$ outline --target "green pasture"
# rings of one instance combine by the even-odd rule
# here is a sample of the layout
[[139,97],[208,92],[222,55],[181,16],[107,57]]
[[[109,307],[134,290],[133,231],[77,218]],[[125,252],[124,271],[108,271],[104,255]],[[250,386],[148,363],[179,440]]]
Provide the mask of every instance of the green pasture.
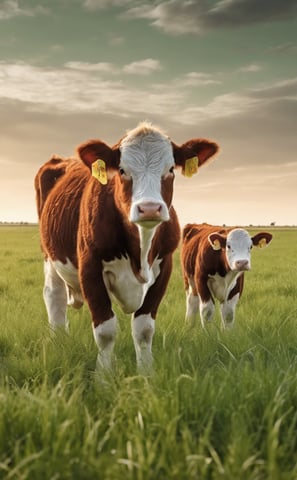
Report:
[[185,303],[178,252],[168,290],[159,310],[153,346],[155,371],[148,377],[138,375],[130,331],[130,318],[118,312],[120,324],[115,351],[114,374],[103,382],[98,380],[94,370],[97,352],[93,339],[87,306],[80,311],[69,311],[70,334],[50,335],[42,298],[43,274],[43,261],[39,246],[38,228],[34,226],[0,226],[0,479],[57,480],[101,479],[106,480],[206,480],[214,479],[237,480],[297,480],[297,229],[266,228],[275,236],[268,249],[252,251],[252,271],[246,274],[243,297],[238,305],[235,326],[231,331],[222,331],[219,316],[203,332],[200,325],[190,328],[184,323]]

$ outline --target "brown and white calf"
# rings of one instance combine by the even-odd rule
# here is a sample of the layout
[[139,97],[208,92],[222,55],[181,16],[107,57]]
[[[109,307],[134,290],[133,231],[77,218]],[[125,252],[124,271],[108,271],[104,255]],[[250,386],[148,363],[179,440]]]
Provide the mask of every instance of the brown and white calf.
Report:
[[235,316],[235,308],[243,290],[244,278],[244,272],[251,269],[250,253],[253,246],[261,248],[269,244],[272,238],[271,234],[267,232],[260,232],[251,237],[246,230],[239,228],[225,228],[204,224],[188,224],[183,228],[181,258],[185,287],[187,296],[186,305],[186,320],[193,324],[199,311],[203,328],[206,322],[212,319],[215,309],[215,300],[220,301],[221,316],[224,327],[232,326]]
[[152,361],[151,347],[155,327],[154,322],[160,302],[165,292],[172,269],[172,255],[179,242],[180,230],[176,214],[172,204],[174,168],[181,167],[183,172],[189,176],[197,170],[197,162],[201,166],[219,150],[216,143],[202,139],[192,139],[180,146],[176,145],[159,129],[145,122],[128,132],[115,146],[110,147],[100,140],[89,140],[78,147],[79,158],[63,159],[55,156],[42,166],[36,175],[35,183],[42,249],[45,255],[44,271],[45,275],[44,297],[50,324],[54,328],[67,325],[66,310],[67,304],[79,308],[85,299],[92,315],[94,337],[98,347],[98,365],[106,368],[110,367],[116,332],[117,319],[112,307],[112,302],[116,301],[126,313],[132,313],[132,331],[138,367],[149,367]]

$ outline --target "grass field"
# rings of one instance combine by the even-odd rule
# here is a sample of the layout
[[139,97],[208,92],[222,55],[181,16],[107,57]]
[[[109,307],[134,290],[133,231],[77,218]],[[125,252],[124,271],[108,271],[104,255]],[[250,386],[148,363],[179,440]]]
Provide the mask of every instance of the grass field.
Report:
[[43,266],[37,226],[16,227],[0,226],[0,314],[1,318],[0,351],[0,478],[38,480],[57,479],[156,480],[226,479],[231,480],[297,480],[297,229],[270,229],[275,236],[268,249],[252,252],[252,271],[246,274],[245,291],[237,309],[236,325],[232,331],[221,331],[218,314],[213,324],[203,331],[199,324],[190,329],[184,324],[185,300],[177,252],[172,278],[158,315],[153,346],[155,362],[154,372],[150,377],[138,376],[130,331],[130,319],[119,312],[120,327],[115,350],[116,358],[114,375],[103,384],[98,382],[94,373],[97,352],[93,339],[87,306],[80,311],[69,311],[70,334],[50,335],[42,298]]

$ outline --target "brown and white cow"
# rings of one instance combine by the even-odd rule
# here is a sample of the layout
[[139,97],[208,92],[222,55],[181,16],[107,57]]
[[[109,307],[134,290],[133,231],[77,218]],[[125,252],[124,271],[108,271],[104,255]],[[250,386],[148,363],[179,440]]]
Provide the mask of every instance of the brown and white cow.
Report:
[[36,176],[35,180],[42,249],[45,255],[45,274],[44,297],[50,324],[53,328],[67,326],[66,311],[67,304],[79,308],[86,299],[92,316],[94,337],[99,350],[97,364],[105,369],[110,367],[116,332],[117,318],[112,309],[112,302],[116,301],[126,313],[132,313],[132,332],[138,367],[150,367],[152,360],[151,348],[154,331],[154,322],[160,302],[165,292],[172,268],[172,254],[179,242],[180,230],[176,214],[172,204],[174,168],[181,167],[184,173],[189,176],[197,170],[197,161],[200,167],[219,150],[216,143],[203,139],[192,139],[180,146],[176,145],[159,129],[144,121],[129,132],[112,148],[100,140],[91,140],[78,146],[79,158],[63,159],[55,156],[41,167]]
[[272,238],[271,234],[267,232],[260,232],[251,237],[246,230],[239,228],[225,228],[204,224],[188,224],[183,228],[181,255],[182,266],[187,297],[186,304],[186,320],[194,324],[199,311],[203,328],[206,322],[212,319],[215,309],[215,299],[220,302],[221,315],[223,326],[228,327],[232,326],[235,316],[235,308],[243,290],[244,278],[244,272],[251,269],[250,253],[253,246],[262,248],[269,244]]

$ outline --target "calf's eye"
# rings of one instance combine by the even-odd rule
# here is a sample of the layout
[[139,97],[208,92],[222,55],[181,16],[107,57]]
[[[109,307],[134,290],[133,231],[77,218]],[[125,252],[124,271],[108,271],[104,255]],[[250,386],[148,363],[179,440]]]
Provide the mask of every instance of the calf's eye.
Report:
[[125,175],[126,174],[123,168],[119,168],[119,171],[120,175]]

